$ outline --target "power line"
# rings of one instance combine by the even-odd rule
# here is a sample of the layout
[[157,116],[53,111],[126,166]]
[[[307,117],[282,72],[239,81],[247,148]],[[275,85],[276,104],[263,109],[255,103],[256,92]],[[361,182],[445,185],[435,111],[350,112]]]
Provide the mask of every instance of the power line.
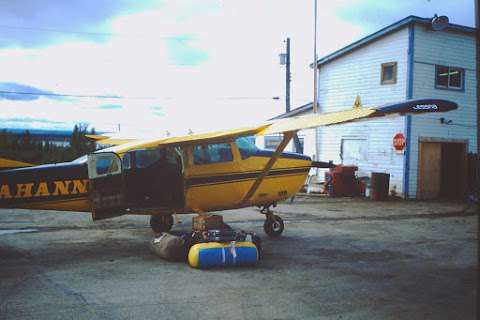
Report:
[[143,100],[147,100],[160,99],[155,97],[131,97],[127,96],[109,95],[100,95],[78,94],[66,94],[62,93],[40,92],[30,92],[10,91],[0,90],[0,94],[9,94],[20,95],[43,96],[64,97],[83,98],[87,98],[110,99],[124,99]]
[[[37,96],[67,97],[78,98],[110,99],[139,100],[174,100],[178,98],[174,97],[158,97],[150,96],[152,97],[144,96],[146,97],[138,96],[130,96],[108,95],[100,95],[82,94],[64,93],[42,92],[13,91],[0,90],[0,94],[24,95]],[[231,96],[229,97],[216,97],[211,99],[218,100],[277,100],[280,98],[277,96],[270,97],[252,96]]]
[[[78,31],[72,30],[66,30],[50,28],[34,27],[29,27],[6,25],[0,25],[0,29],[21,30],[43,32],[59,33],[80,35],[97,36],[125,37],[150,37],[153,35],[141,34],[123,34],[119,33],[99,32]],[[159,36],[155,35],[155,38],[160,39],[183,41],[190,40],[191,38],[187,36]]]

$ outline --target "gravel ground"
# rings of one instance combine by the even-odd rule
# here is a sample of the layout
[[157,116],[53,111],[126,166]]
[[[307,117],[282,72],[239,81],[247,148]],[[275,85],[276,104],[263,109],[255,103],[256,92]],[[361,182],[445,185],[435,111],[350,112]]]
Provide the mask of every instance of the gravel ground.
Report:
[[[333,199],[318,197],[298,197],[294,202],[281,204],[274,210],[285,220],[286,230],[280,239],[270,240],[263,233],[263,216],[254,208],[224,211],[224,218],[233,228],[254,231],[261,235],[265,254],[256,267],[202,271],[190,268],[187,264],[166,262],[153,255],[147,245],[153,234],[148,227],[148,216],[126,216],[94,223],[88,214],[22,210],[0,210],[0,319],[310,319],[476,319],[477,279],[477,210],[463,203],[404,201],[375,202],[357,199]],[[189,230],[192,217],[187,214],[173,230]]]

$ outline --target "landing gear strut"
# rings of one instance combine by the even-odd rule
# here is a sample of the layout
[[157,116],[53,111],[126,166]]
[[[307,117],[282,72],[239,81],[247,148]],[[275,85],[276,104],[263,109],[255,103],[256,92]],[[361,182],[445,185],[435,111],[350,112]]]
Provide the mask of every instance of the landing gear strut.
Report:
[[173,219],[172,215],[152,215],[150,219],[150,225],[152,229],[155,233],[159,233],[163,232],[168,231],[170,230],[173,224]]
[[264,230],[266,234],[270,237],[274,238],[279,237],[282,233],[284,229],[284,223],[282,219],[278,216],[273,214],[274,213],[270,210],[270,206],[265,206],[261,209],[261,213],[266,215],[266,219],[264,223]]

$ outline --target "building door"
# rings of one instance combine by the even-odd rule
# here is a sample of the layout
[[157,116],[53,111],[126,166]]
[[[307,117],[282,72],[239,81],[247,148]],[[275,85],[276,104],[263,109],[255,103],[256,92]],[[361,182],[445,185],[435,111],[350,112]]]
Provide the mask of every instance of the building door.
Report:
[[430,199],[437,198],[440,193],[440,175],[441,153],[441,143],[434,143],[420,142],[420,158],[419,169],[420,179],[418,189],[418,199]]
[[442,143],[441,173],[440,190],[440,197],[447,199],[461,199],[465,197],[467,186],[467,181],[466,177],[467,169],[467,159],[466,144],[462,143]]
[[450,199],[460,199],[465,195],[466,189],[466,144],[453,142],[420,142],[419,151],[419,168],[418,199],[435,199],[439,198]]

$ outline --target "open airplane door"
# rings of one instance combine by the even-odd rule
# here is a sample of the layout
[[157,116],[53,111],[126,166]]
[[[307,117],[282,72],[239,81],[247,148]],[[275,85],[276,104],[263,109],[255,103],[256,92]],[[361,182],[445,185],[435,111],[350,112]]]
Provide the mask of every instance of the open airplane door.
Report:
[[95,153],[88,155],[88,163],[89,189],[93,220],[97,220],[109,218],[122,215],[126,213],[126,192],[124,175],[122,169],[122,163],[120,158],[116,153],[110,152],[103,152],[101,153]]

